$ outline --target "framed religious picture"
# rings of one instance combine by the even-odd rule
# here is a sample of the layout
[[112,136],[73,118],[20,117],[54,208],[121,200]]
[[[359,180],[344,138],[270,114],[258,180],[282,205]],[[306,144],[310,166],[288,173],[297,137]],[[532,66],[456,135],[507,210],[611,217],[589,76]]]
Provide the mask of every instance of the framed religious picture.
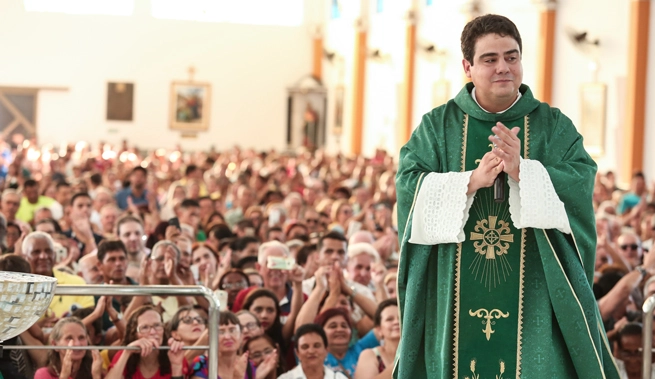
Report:
[[209,122],[211,102],[211,86],[209,83],[187,82],[174,82],[171,84],[170,97],[170,128],[174,130],[189,131],[206,131],[209,127]]
[[133,121],[134,83],[112,82],[107,83],[107,102],[106,119],[114,121]]
[[595,158],[604,155],[605,134],[606,126],[607,86],[602,83],[583,83],[580,88],[581,110],[580,123],[578,127],[579,132],[584,138],[584,146],[588,153]]

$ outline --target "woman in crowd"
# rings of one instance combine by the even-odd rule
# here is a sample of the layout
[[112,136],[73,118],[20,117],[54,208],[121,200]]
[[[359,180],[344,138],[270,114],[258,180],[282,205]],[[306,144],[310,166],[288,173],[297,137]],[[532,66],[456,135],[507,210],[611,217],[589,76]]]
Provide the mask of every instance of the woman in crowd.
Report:
[[[177,341],[183,342],[185,346],[200,345],[208,345],[208,330],[206,326],[207,322],[203,312],[196,308],[197,306],[184,306],[177,311],[169,323],[168,326],[169,335]],[[202,350],[185,350],[185,357],[188,362],[192,362],[195,357],[202,354]]]
[[[258,370],[248,359],[248,352],[240,356],[238,352],[241,345],[242,334],[241,327],[239,320],[236,315],[231,312],[220,312],[219,319],[219,341],[218,356],[214,358],[218,360],[218,374],[220,379],[265,379],[270,372],[274,370],[277,358],[277,354],[273,354],[265,359],[260,365]],[[190,375],[191,379],[208,379],[208,370],[209,364],[207,355],[197,356],[193,363]]]
[[[34,379],[59,379],[63,378],[80,379],[102,379],[102,359],[97,351],[63,349],[61,350],[48,350],[48,357],[47,366],[43,367],[36,371]],[[87,331],[83,323],[77,317],[69,317],[59,320],[54,326],[48,339],[50,345],[66,347],[67,346],[88,346],[89,343]]]
[[274,293],[267,289],[261,288],[251,292],[246,298],[242,309],[248,310],[257,317],[264,332],[280,345],[282,355],[286,354],[288,343],[283,336],[283,326],[280,320],[280,316],[281,312],[278,300]]
[[[122,342],[122,346],[136,347],[140,348],[140,352],[135,350],[121,350],[114,357],[108,373],[105,379],[178,379],[187,375],[188,367],[182,348],[184,343],[171,338],[167,341],[164,337],[164,326],[161,315],[156,308],[150,305],[146,305],[135,310],[128,318],[126,334]],[[170,345],[170,350],[161,350],[157,348],[166,345]]]
[[243,289],[250,287],[249,279],[247,275],[241,270],[237,269],[230,269],[222,275],[220,279],[218,284],[218,288],[227,292],[228,294],[228,307],[231,309],[234,302],[238,293]]
[[[257,368],[270,356],[274,354],[277,356],[277,351],[279,351],[279,347],[266,333],[259,336],[251,338],[246,342],[244,344],[244,352],[248,352],[248,356],[253,364]],[[274,379],[281,375],[286,371],[284,368],[284,362],[280,359],[283,357],[279,356],[276,364],[276,368],[269,373],[264,379]]]
[[322,379],[326,378],[335,379],[348,379],[343,373],[335,371],[323,364],[328,355],[328,340],[324,330],[320,325],[312,324],[305,324],[297,329],[294,338],[296,342],[296,346],[295,350],[300,364],[292,370],[280,376],[278,379]]
[[354,375],[358,359],[362,351],[366,349],[375,347],[379,345],[378,340],[367,338],[360,339],[355,345],[350,346],[352,334],[352,328],[350,318],[347,312],[340,308],[330,308],[317,316],[315,322],[323,328],[327,337],[327,342],[328,354],[324,364],[335,371],[341,372],[350,378]]
[[242,310],[236,313],[242,327],[242,346],[246,344],[249,339],[260,336],[265,332],[256,316],[247,310]]
[[218,280],[219,278],[215,277],[220,259],[217,252],[207,244],[195,244],[192,250],[192,264],[198,268],[200,283],[213,290],[217,289]]
[[400,329],[398,308],[396,299],[388,299],[379,304],[374,320],[376,333],[380,336],[382,341],[381,346],[370,349],[364,350],[361,354],[358,361],[354,378],[357,379],[369,379],[381,373],[393,365],[396,352],[400,339]]

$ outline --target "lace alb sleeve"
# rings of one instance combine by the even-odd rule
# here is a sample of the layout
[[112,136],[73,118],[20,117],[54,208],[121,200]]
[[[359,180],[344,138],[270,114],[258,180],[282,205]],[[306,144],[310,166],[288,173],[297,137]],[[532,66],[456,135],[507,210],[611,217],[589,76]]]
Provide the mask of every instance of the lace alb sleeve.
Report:
[[520,166],[520,179],[518,183],[509,177],[509,203],[511,218],[516,228],[556,229],[564,233],[570,234],[571,230],[564,204],[558,196],[547,171],[541,162],[535,160],[521,159]]
[[469,216],[469,211],[475,194],[467,196],[468,185],[472,171],[465,172],[431,173],[427,175],[422,184],[415,203],[412,218],[411,234],[409,240],[411,244],[430,245],[446,243],[456,243],[464,241],[465,237],[463,228]]

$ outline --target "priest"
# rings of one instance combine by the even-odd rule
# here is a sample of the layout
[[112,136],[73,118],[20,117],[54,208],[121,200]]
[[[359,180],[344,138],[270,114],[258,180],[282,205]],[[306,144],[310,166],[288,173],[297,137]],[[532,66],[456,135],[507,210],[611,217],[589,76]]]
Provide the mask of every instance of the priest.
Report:
[[465,25],[461,38],[464,71],[471,80],[454,99],[426,114],[408,142],[401,150],[397,178],[399,235],[402,239],[397,283],[401,317],[402,337],[394,368],[394,378],[452,378],[459,379],[540,378],[619,378],[591,288],[594,269],[596,237],[592,195],[596,165],[584,149],[582,139],[571,122],[561,111],[535,99],[529,87],[522,84],[521,37],[514,23],[502,15],[484,15]]

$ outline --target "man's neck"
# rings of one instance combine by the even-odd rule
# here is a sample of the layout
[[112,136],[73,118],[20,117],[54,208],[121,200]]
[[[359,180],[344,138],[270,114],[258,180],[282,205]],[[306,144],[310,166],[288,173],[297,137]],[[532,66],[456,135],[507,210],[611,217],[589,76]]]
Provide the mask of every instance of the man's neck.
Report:
[[141,197],[145,191],[145,188],[141,187],[142,188],[135,187],[131,187],[131,191],[134,196],[137,197]]
[[278,287],[264,286],[268,289],[275,293],[279,301],[280,301],[286,297],[287,293],[287,289],[285,285]]
[[484,111],[488,113],[504,113],[516,104],[519,99],[521,95],[518,90],[516,94],[513,98],[498,104],[488,104],[482,99],[476,96],[476,91],[475,86],[470,94],[478,106]]
[[128,252],[128,261],[131,262],[136,262],[140,264],[141,259],[142,255],[143,255],[141,251],[136,251],[138,252]]

